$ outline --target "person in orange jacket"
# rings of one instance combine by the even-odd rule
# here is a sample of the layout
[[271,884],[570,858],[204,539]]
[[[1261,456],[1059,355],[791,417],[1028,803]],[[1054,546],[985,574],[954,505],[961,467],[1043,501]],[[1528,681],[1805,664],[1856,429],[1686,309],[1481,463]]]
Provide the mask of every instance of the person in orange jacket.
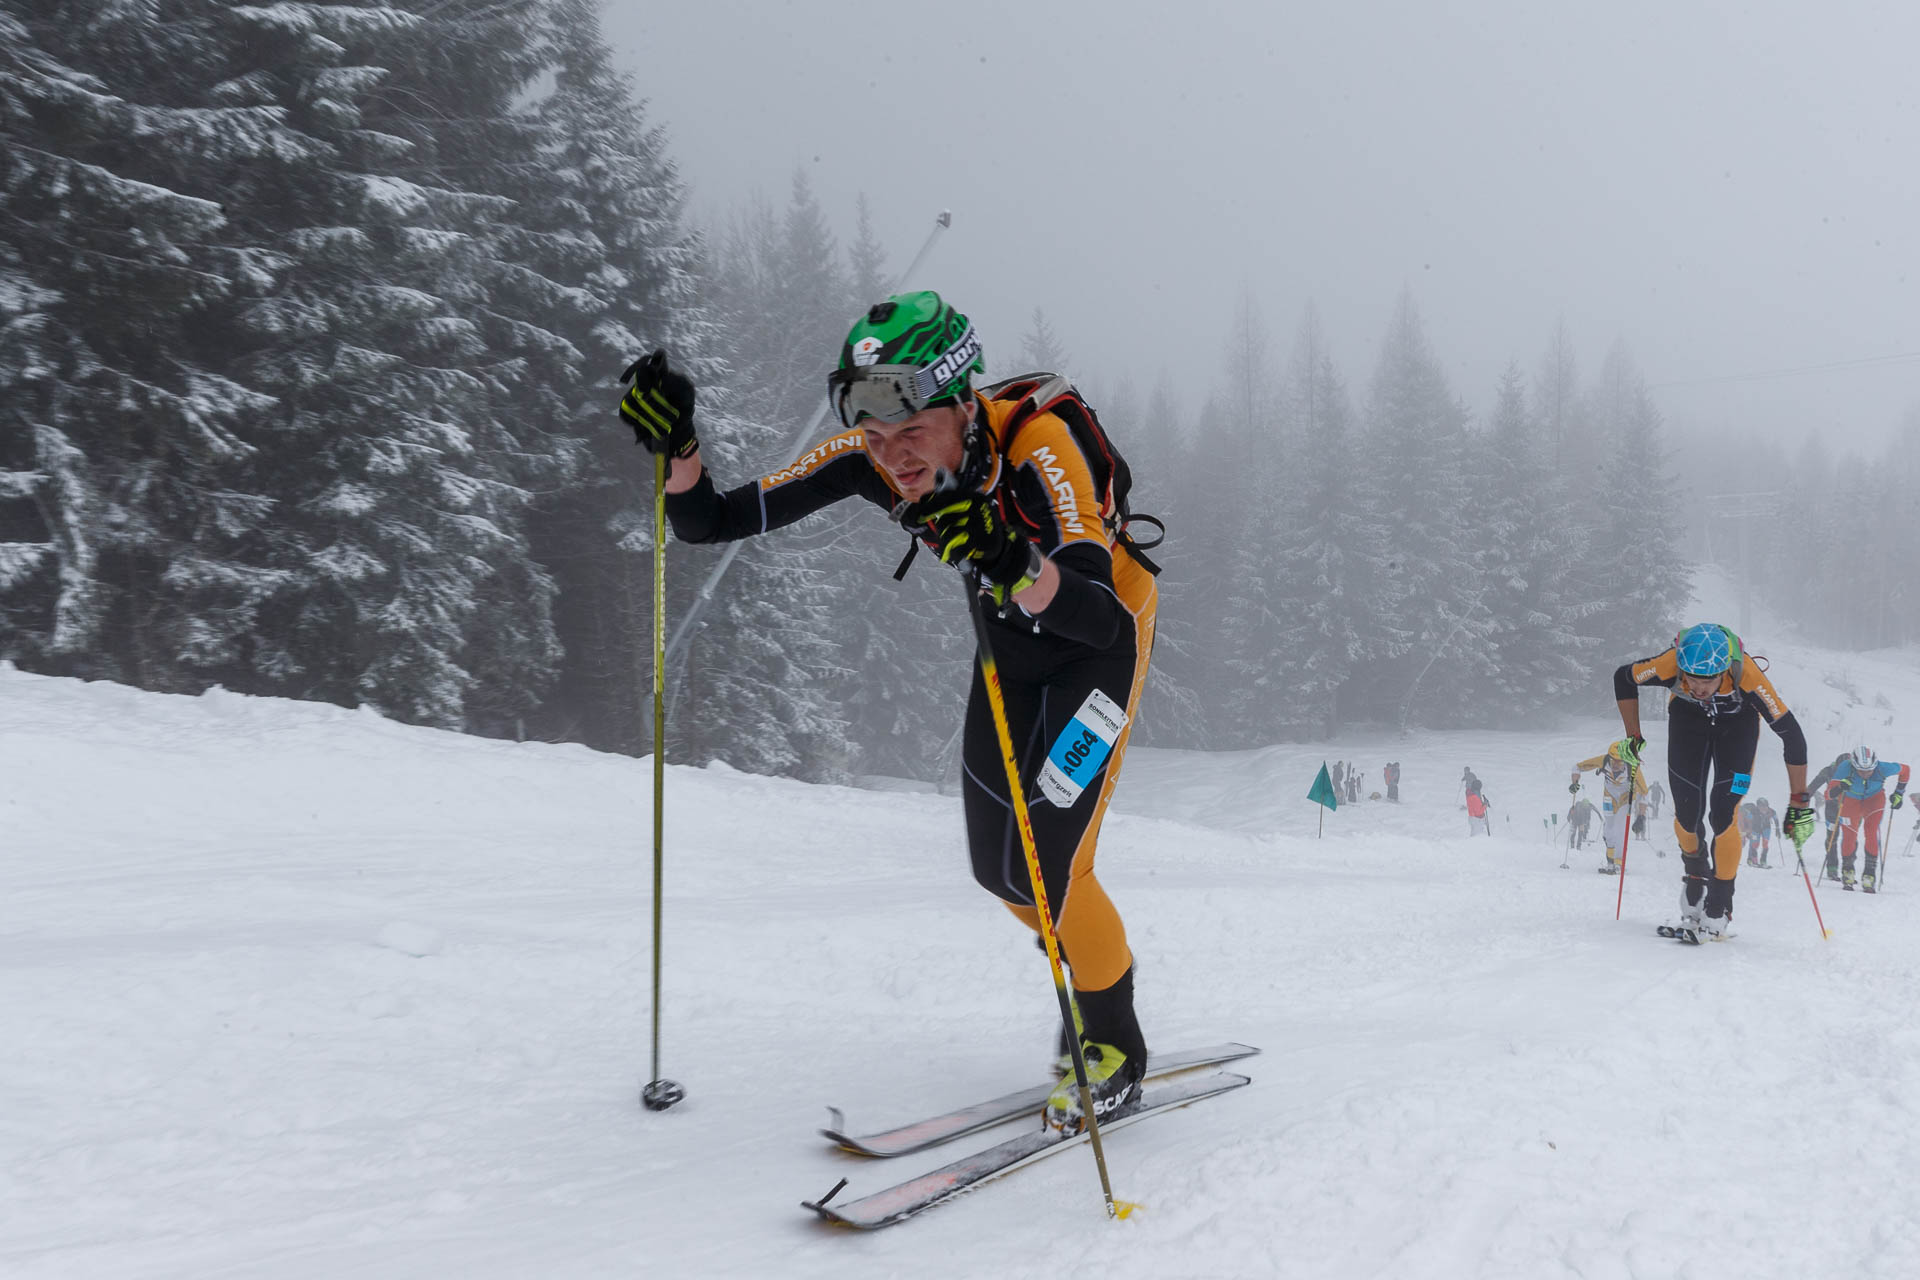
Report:
[[1674,805],[1674,826],[1683,864],[1680,928],[1715,939],[1726,937],[1742,850],[1735,812],[1749,790],[1762,718],[1781,740],[1791,793],[1782,826],[1799,851],[1813,831],[1814,817],[1807,785],[1807,745],[1802,729],[1765,674],[1761,660],[1746,655],[1737,637],[1722,625],[1701,622],[1680,632],[1672,646],[1652,657],[1621,665],[1614,675],[1616,702],[1625,732],[1624,757],[1636,766],[1645,741],[1640,732],[1639,689],[1649,685],[1673,689],[1669,702],[1668,781]]

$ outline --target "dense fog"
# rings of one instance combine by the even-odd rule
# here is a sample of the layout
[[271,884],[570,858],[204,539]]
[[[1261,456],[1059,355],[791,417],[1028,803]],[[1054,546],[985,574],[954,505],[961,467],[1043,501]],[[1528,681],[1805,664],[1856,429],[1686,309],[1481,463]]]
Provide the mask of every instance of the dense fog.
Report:
[[[652,469],[613,413],[625,364],[659,346],[696,379],[707,463],[729,485],[781,467],[804,441],[849,322],[926,250],[907,287],[938,289],[977,323],[991,378],[1042,367],[1074,377],[1134,469],[1134,508],[1165,519],[1160,640],[1138,732],[1150,744],[1216,748],[1326,738],[1349,726],[1509,725],[1610,706],[1605,672],[1672,639],[1699,564],[1725,565],[1818,642],[1847,649],[1913,644],[1920,617],[1920,317],[1909,278],[1920,206],[1904,12],[1758,16],[1707,4],[1575,17],[1511,4],[1456,21],[1407,5],[1281,19],[1259,6],[1197,6],[1177,24],[1130,6],[897,11],[513,0],[503,3],[72,6],[5,0],[0,33],[0,655],[25,668],[190,692],[213,686],[364,706],[417,723],[642,752],[650,742]],[[813,778],[948,774],[971,642],[957,576],[925,556],[896,584],[905,535],[853,503],[744,547],[669,669],[674,756]],[[718,552],[670,547],[668,621],[685,619]]]

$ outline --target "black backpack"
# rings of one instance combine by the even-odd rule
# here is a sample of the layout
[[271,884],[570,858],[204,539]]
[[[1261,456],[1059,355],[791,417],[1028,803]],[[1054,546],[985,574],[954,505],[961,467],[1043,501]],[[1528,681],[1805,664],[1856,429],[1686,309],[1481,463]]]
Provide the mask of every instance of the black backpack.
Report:
[[[1016,405],[1007,423],[1003,451],[1008,450],[1022,425],[1041,413],[1051,413],[1065,423],[1092,469],[1095,487],[1101,502],[1101,518],[1110,536],[1150,573],[1157,575],[1161,568],[1143,553],[1163,543],[1166,527],[1157,517],[1132,512],[1129,502],[1132,480],[1130,469],[1099,421],[1096,413],[1064,375],[1035,371],[994,383],[977,391],[983,399]],[[1141,543],[1130,534],[1129,525],[1134,522],[1155,526],[1159,536]]]

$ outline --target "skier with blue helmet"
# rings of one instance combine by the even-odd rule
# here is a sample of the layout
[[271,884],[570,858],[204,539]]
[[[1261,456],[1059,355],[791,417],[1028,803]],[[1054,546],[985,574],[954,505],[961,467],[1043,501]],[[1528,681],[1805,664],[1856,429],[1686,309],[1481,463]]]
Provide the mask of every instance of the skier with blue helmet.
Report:
[[1622,751],[1637,767],[1644,742],[1640,728],[1639,687],[1656,686],[1673,689],[1669,702],[1668,781],[1674,805],[1674,827],[1682,855],[1683,877],[1680,930],[1696,937],[1724,938],[1730,921],[1734,884],[1744,851],[1735,815],[1750,786],[1762,717],[1781,739],[1791,795],[1781,824],[1798,851],[1813,832],[1814,817],[1807,785],[1807,745],[1802,729],[1769,680],[1760,659],[1747,657],[1736,634],[1720,624],[1700,623],[1680,631],[1671,647],[1652,657],[1619,666],[1614,677],[1616,700],[1626,735]]

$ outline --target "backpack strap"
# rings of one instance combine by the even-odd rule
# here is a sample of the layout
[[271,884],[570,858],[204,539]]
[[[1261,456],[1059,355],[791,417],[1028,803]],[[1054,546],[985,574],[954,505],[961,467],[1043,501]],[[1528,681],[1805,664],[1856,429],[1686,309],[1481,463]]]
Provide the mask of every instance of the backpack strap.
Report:
[[[1098,451],[1106,473],[1104,491],[1099,494],[1101,518],[1115,544],[1124,547],[1131,558],[1156,577],[1162,572],[1161,566],[1144,553],[1164,543],[1167,526],[1156,516],[1132,513],[1128,504],[1114,496],[1122,487],[1130,488],[1130,467],[1114,450],[1105,433],[1068,379],[1056,373],[1034,372],[1011,378],[982,389],[979,394],[1000,403],[1015,402],[999,443],[1003,454],[1008,453],[1019,429],[1041,413],[1054,413],[1065,421],[1078,447],[1084,451],[1090,443]],[[1148,542],[1134,538],[1129,527],[1136,522],[1152,525],[1160,532]],[[1090,420],[1084,433],[1076,431],[1068,414],[1083,414]]]
[[892,576],[896,582],[903,580],[916,557],[920,548],[920,540],[910,535],[908,549],[904,556],[898,564]]

